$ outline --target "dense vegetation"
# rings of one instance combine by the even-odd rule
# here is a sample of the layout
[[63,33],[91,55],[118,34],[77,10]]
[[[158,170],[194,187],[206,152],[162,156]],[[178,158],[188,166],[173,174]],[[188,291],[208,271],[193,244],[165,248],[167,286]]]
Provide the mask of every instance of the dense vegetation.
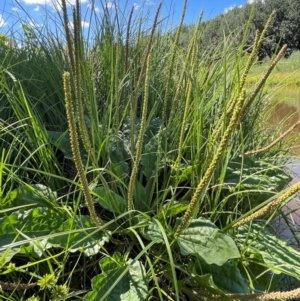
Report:
[[[285,54],[286,57],[296,50],[300,50],[300,1],[296,0],[257,0],[252,3],[247,3],[240,7],[237,6],[225,13],[218,16],[211,20],[205,22],[201,38],[201,44],[204,48],[208,45],[218,45],[223,40],[224,36],[233,38],[238,46],[244,37],[244,30],[241,29],[246,20],[251,19],[250,25],[250,31],[247,37],[246,47],[252,45],[256,30],[262,31],[266,20],[273,10],[276,10],[276,15],[267,32],[258,54],[259,58],[271,57],[285,44],[289,45]],[[185,33],[189,36],[189,32],[194,30],[194,25],[190,25],[185,28]]]
[[[251,18],[241,27],[244,36],[239,45],[229,37],[203,52],[198,42],[205,30],[205,23],[198,23],[188,41],[182,44],[183,19],[186,7],[185,1],[180,25],[175,32],[166,36],[159,28],[159,5],[150,32],[143,28],[144,18],[133,20],[133,9],[128,19],[122,19],[122,13],[112,17],[106,9],[102,19],[93,18],[95,31],[89,33],[89,42],[82,33],[79,0],[74,8],[71,29],[67,12],[66,1],[62,0],[62,27],[65,31],[64,40],[50,32],[44,34],[24,26],[23,48],[14,48],[13,37],[3,38],[1,46],[0,93],[1,114],[0,125],[0,267],[1,300],[64,300],[108,301],[121,300],[174,300],[178,301],[260,299],[288,299],[300,297],[299,289],[293,289],[293,284],[300,280],[299,252],[281,240],[271,224],[279,216],[285,217],[282,207],[300,190],[300,183],[288,187],[291,178],[283,168],[289,157],[286,145],[281,144],[284,135],[276,136],[277,130],[266,129],[266,108],[270,107],[263,90],[267,78],[286,51],[285,44],[255,85],[246,85],[249,73],[265,40],[266,31],[276,16],[272,11],[262,31],[257,31],[251,47],[248,43],[252,33]],[[284,276],[290,282],[281,284]]]

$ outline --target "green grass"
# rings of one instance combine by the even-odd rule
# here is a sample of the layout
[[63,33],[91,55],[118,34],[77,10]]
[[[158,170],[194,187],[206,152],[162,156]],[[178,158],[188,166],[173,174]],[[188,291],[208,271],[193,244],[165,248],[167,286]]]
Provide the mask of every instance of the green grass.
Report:
[[[269,131],[264,127],[268,104],[264,93],[248,85],[248,73],[260,44],[253,44],[253,55],[245,59],[244,44],[236,46],[232,39],[224,39],[217,48],[204,52],[197,42],[203,28],[200,21],[187,46],[178,44],[181,28],[166,34],[167,23],[160,22],[159,8],[150,32],[145,16],[123,20],[124,13],[113,16],[106,10],[103,19],[95,19],[88,36],[93,42],[90,46],[82,35],[80,24],[78,5],[74,12],[74,29],[69,29],[67,17],[62,15],[63,24],[57,23],[57,28],[65,28],[65,38],[62,42],[55,33],[25,30],[25,48],[18,49],[10,45],[3,45],[0,78],[1,99],[0,148],[0,283],[2,287],[0,298],[10,300],[189,300],[214,299],[215,294],[238,300],[240,292],[253,299],[252,293],[274,292],[283,274],[300,280],[298,253],[269,231],[270,225],[278,214],[278,210],[299,190],[299,184],[287,189],[291,177],[283,169],[290,155],[283,144],[270,145],[278,137],[276,129]],[[280,205],[273,201],[282,195]],[[272,210],[256,215],[270,206]]]
[[[300,58],[300,51],[294,51],[289,58],[285,58],[280,61],[277,65],[275,69],[270,76],[267,82],[267,86],[273,87],[277,85],[283,85],[300,86],[300,70],[299,66]],[[252,68],[251,73],[249,77],[247,82],[250,84],[255,84],[269,67],[272,60],[270,59],[266,59],[261,62],[256,63],[256,65]]]

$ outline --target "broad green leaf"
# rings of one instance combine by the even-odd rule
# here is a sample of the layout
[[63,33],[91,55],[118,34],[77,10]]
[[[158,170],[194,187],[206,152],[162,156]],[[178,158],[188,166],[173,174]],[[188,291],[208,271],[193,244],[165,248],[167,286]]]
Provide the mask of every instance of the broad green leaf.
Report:
[[263,225],[253,224],[251,225],[245,225],[238,228],[238,233],[235,235],[238,246],[250,257],[259,264],[260,263],[266,265],[268,269],[275,273],[282,273],[296,278],[300,281],[300,252],[287,245],[286,243],[276,236],[272,234]]
[[[128,163],[125,161],[131,158],[127,148],[125,146],[124,138],[123,140],[122,137],[118,137],[112,136],[109,138],[108,145],[108,155],[113,167],[118,173],[119,177],[121,177],[125,174],[128,175],[129,173],[129,168]],[[119,168],[116,167],[118,166]]]
[[126,200],[111,190],[107,188],[103,187],[98,187],[93,190],[94,193],[97,197],[96,201],[104,208],[109,210],[114,213],[119,214],[126,212]]
[[145,133],[144,141],[146,145],[152,138],[152,137],[156,136],[161,128],[162,124],[162,120],[158,117],[151,120],[150,121],[147,125]]
[[[66,132],[47,131],[48,135],[48,138],[51,144],[53,145],[63,153],[65,158],[73,160],[73,154],[71,146],[69,133],[65,131]],[[87,161],[87,153],[85,152],[85,148],[81,146],[80,148],[81,152],[81,157],[83,161],[84,165]]]
[[147,219],[140,215],[139,214],[138,218],[140,221],[138,225],[138,226],[140,229],[140,233],[147,239],[151,241],[156,241],[159,243],[164,243],[164,238],[159,227],[158,227],[157,223],[154,223],[151,219]]
[[73,159],[73,155],[71,146],[69,134],[68,132],[64,132],[48,131],[48,138],[51,144],[52,144],[56,147],[61,151],[62,151],[65,157],[69,159]]
[[224,295],[224,292],[220,289],[217,286],[214,282],[211,274],[197,275],[194,270],[193,273],[191,277],[188,277],[191,279],[189,279],[184,282],[189,285],[192,289],[191,291],[195,288],[196,291],[197,289],[197,288],[201,287],[201,289],[205,289],[212,294],[217,295]]
[[107,257],[100,260],[100,265],[103,272],[92,279],[92,286],[93,290],[84,297],[84,300],[89,301],[141,301],[146,300],[148,292],[147,280],[145,270],[141,262],[137,261],[129,260],[125,262],[119,253],[115,253],[112,258]]
[[254,160],[249,157],[239,157],[232,160],[229,164],[227,168],[226,175],[224,181],[224,187],[233,190],[239,190],[239,191],[252,189],[253,190],[261,190],[261,193],[258,192],[256,198],[258,197],[261,199],[266,199],[270,197],[275,193],[282,190],[291,180],[292,178],[284,172],[283,168],[278,167],[261,160],[257,161]]
[[123,161],[124,162],[115,163],[111,163],[110,168],[114,175],[119,178],[123,178],[124,176],[128,176],[129,174],[129,167],[127,162]]
[[246,259],[243,260],[239,262],[240,269],[241,273],[244,278],[248,278],[249,276],[250,275],[246,272],[251,273],[251,280],[253,288],[256,290],[264,291],[267,288],[269,288],[269,291],[274,291],[275,288],[278,281],[281,276],[273,274],[271,278],[270,276],[270,272],[267,272],[267,268],[262,265],[258,264],[257,261],[261,263],[263,262],[262,257],[258,254],[251,254],[250,257],[251,257],[250,261]]
[[13,207],[25,205],[29,204],[36,207],[40,206],[41,207],[50,207],[53,209],[57,207],[55,203],[57,196],[56,192],[53,192],[50,188],[40,184],[30,185],[25,185],[20,187],[10,192],[7,197],[8,201],[5,205],[7,207]]
[[[202,218],[200,218],[191,220],[189,226],[179,235],[178,242],[180,249],[182,255],[198,255],[206,261],[209,264],[223,265],[227,260],[235,258],[239,258],[240,256],[239,252],[235,243],[231,237],[221,231],[210,221]],[[179,224],[180,220],[179,218],[176,223]]]
[[170,217],[175,216],[183,212],[185,212],[188,207],[189,203],[190,202],[184,201],[169,201],[160,208],[160,214],[163,214],[164,217]]
[[197,282],[201,287],[205,288],[210,292],[213,294],[222,295],[224,295],[224,292],[220,289],[217,286],[214,282],[213,278],[211,274],[207,274],[205,275],[199,276],[195,276],[195,278]]
[[247,282],[242,276],[238,267],[230,262],[226,262],[223,266],[213,265],[215,264],[210,265],[206,263],[201,260],[195,262],[194,269],[194,273],[197,277],[194,279],[202,286],[203,286],[213,294],[236,293],[251,293]]
[[141,158],[141,164],[143,167],[143,173],[147,179],[152,178],[150,177],[154,176],[157,171],[158,159],[157,153],[159,149],[159,145],[158,144],[159,142],[157,137],[153,137],[145,146]]
[[109,241],[109,236],[102,231],[95,229],[95,226],[92,220],[89,216],[75,216],[75,218],[71,218],[65,221],[60,227],[50,233],[53,234],[57,234],[47,240],[51,245],[55,247],[66,248],[71,252],[82,251],[86,256],[91,256],[97,254],[101,249],[104,244]]
[[[19,210],[12,213],[11,215],[0,218],[0,256],[8,249],[11,251],[6,255],[5,261],[8,262],[15,254],[20,252],[22,247],[23,247],[32,247],[26,250],[34,251],[36,255],[40,256],[45,248],[49,247],[45,239],[38,240],[38,238],[49,234],[53,229],[57,229],[63,222],[63,218],[54,211],[47,208],[36,208],[28,210]],[[37,238],[37,240],[33,239]]]
[[[136,116],[134,127],[134,131],[132,134],[131,130],[131,124],[129,119],[126,119],[123,123],[122,128],[122,132],[120,136],[120,139],[123,141],[125,150],[130,150],[131,148],[131,137],[133,134],[134,141],[136,141],[140,126],[140,119],[137,117]],[[129,153],[128,155],[130,155]]]
[[[125,120],[122,127],[122,133],[121,138],[125,145],[127,149],[130,149],[131,137],[132,134],[134,135],[134,140],[136,141],[140,128],[140,118],[136,117],[135,120],[134,129],[134,133],[132,133],[131,132],[131,127],[130,122],[129,120]],[[146,126],[146,128],[144,136],[143,145],[146,145],[152,138],[152,137],[156,136],[161,128],[162,124],[162,120],[159,118],[155,118],[151,120],[150,120]]]
[[144,212],[149,211],[150,209],[149,204],[147,204],[147,200],[146,191],[145,187],[137,180],[135,181],[134,194],[134,200],[135,198],[134,208],[139,211]]

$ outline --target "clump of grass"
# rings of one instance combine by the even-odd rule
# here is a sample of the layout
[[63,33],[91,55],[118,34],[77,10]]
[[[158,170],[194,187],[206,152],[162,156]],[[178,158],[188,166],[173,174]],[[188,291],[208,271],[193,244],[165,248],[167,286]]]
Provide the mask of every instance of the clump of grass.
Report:
[[[281,53],[251,95],[247,89],[247,79],[258,49],[273,13],[268,21],[263,34],[257,33],[252,54],[246,61],[244,54],[247,31],[241,45],[236,46],[233,40],[226,37],[219,47],[203,52],[197,40],[202,31],[200,20],[193,35],[186,46],[179,43],[183,28],[186,0],[179,26],[174,33],[162,31],[159,4],[151,29],[147,31],[143,19],[135,19],[134,9],[129,10],[129,21],[118,11],[115,16],[104,6],[102,19],[95,18],[95,31],[84,36],[81,28],[80,2],[77,0],[73,10],[74,29],[69,28],[67,1],[62,0],[63,24],[66,39],[60,43],[54,38],[37,43],[41,67],[53,67],[54,74],[45,75],[45,82],[49,81],[48,89],[59,83],[55,89],[56,103],[51,108],[38,89],[23,87],[15,67],[8,65],[1,71],[3,102],[9,107],[0,128],[2,150],[0,165],[1,184],[0,232],[7,237],[6,247],[0,244],[0,255],[4,262],[1,267],[0,282],[5,290],[3,297],[7,298],[9,288],[16,289],[9,297],[49,300],[53,298],[96,300],[126,296],[141,300],[195,300],[195,290],[200,298],[236,298],[236,290],[226,282],[229,270],[244,297],[268,297],[272,295],[254,295],[263,285],[263,291],[273,287],[276,280],[267,278],[259,287],[255,281],[269,271],[277,271],[282,250],[288,254],[284,259],[297,270],[297,263],[293,262],[294,251],[285,246],[276,253],[279,262],[266,262],[264,255],[268,250],[248,248],[248,235],[256,234],[257,228],[250,225],[246,234],[236,233],[236,229],[242,219],[245,227],[268,209],[273,211],[298,190],[298,183],[275,201],[269,196],[285,188],[290,179],[282,168],[285,159],[280,155],[286,150],[278,148],[274,150],[261,125],[263,96],[261,89],[270,72],[281,57]],[[55,68],[51,61],[59,62],[57,53],[66,47],[68,55],[62,54],[60,65]],[[64,162],[74,167],[72,176],[66,177]],[[37,70],[30,58],[25,75]],[[254,143],[262,152],[251,153]],[[29,136],[37,142],[33,145],[26,140]],[[23,63],[19,62],[21,75],[25,70]],[[291,273],[281,267],[281,273]],[[21,161],[29,155],[29,160]]]

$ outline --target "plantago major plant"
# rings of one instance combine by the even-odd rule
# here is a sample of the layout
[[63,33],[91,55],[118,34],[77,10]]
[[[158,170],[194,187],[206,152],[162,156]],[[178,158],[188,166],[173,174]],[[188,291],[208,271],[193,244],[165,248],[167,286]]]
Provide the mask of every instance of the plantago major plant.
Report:
[[[262,32],[252,31],[251,19],[245,21],[245,25],[215,45],[203,47],[205,25],[201,12],[197,25],[184,25],[188,1],[184,1],[181,17],[176,28],[171,28],[167,19],[161,19],[162,4],[158,4],[151,26],[145,7],[141,10],[113,2],[115,9],[109,9],[108,2],[103,3],[101,12],[96,12],[97,2],[90,2],[89,29],[82,29],[81,1],[76,0],[73,7],[68,1],[61,0],[58,19],[51,15],[56,28],[25,28],[24,49],[10,46],[1,64],[0,77],[1,105],[0,128],[0,270],[1,300],[83,300],[90,301],[123,300],[222,300],[287,299],[299,296],[299,290],[288,285],[288,292],[278,292],[282,277],[290,277],[295,282],[300,281],[299,253],[274,233],[272,225],[282,206],[299,191],[299,182],[288,188],[291,178],[284,167],[288,159],[284,139],[298,123],[282,134],[274,135],[264,124],[267,106],[264,88],[267,79],[287,47],[282,48],[256,86],[248,85],[248,79],[275,13],[271,14]],[[249,46],[251,33],[256,37]],[[71,10],[73,18],[70,26],[69,14]],[[34,49],[28,44],[34,40]]]

